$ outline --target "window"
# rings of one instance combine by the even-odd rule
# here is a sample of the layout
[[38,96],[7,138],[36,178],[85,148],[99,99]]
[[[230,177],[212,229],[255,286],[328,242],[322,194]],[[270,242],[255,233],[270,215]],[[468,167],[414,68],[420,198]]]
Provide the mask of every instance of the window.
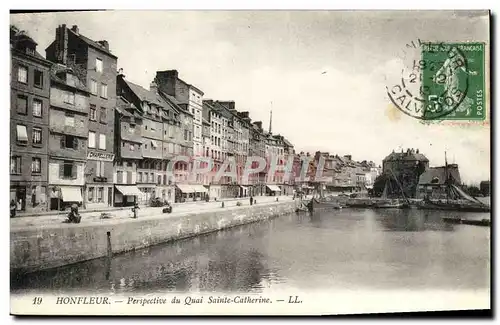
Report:
[[22,158],[19,156],[12,156],[11,159],[10,169],[11,174],[21,174],[21,172]]
[[162,179],[161,175],[158,175],[157,178],[157,184],[160,185],[161,185],[161,179]]
[[88,140],[88,147],[91,148],[95,148],[96,144],[96,133],[92,131],[89,131]]
[[95,63],[96,67],[96,71],[98,72],[102,72],[103,70],[103,63],[101,59],[97,58],[96,57],[96,61]]
[[129,146],[129,150],[131,151],[135,151],[135,145],[131,143]]
[[99,149],[104,150],[106,150],[106,135],[104,134],[100,134],[99,137]]
[[26,126],[24,125],[20,125],[18,124],[16,128],[16,137],[18,144],[26,145],[28,141],[27,130]]
[[96,121],[97,119],[96,106],[92,104],[90,106],[90,120]]
[[100,203],[103,202],[104,194],[103,196],[104,190],[104,188],[102,187],[98,187],[97,201]]
[[65,126],[75,127],[75,123],[74,114],[67,112],[65,114]]
[[75,179],[76,177],[76,167],[73,163],[72,161],[64,161],[60,166],[60,178],[68,178]]
[[132,173],[131,171],[127,171],[126,178],[127,185],[128,184],[132,184]]
[[102,161],[97,161],[96,164],[96,176],[99,177],[104,177],[104,162]]
[[154,183],[154,173],[150,173],[150,178],[149,178],[151,183]]
[[34,86],[40,88],[44,87],[43,86],[43,72],[39,71],[40,70],[35,70],[34,73]]
[[119,184],[123,184],[123,171],[117,171],[117,183]]
[[138,172],[137,175],[137,183],[141,183],[142,181],[142,172]]
[[37,174],[41,173],[41,158],[32,158],[32,161],[31,170],[33,174]]
[[27,115],[27,98],[28,97],[19,95],[17,98],[17,113],[24,115]]
[[69,135],[63,135],[62,137],[61,135],[60,144],[61,148],[67,148],[77,150],[78,148],[78,140],[76,137]]
[[75,101],[75,94],[67,91],[67,92],[64,93],[64,102],[71,105],[74,105]]
[[18,74],[17,78],[18,82],[25,83],[25,85],[28,81],[28,70],[27,68],[23,66],[19,66],[18,69]]
[[40,145],[42,142],[42,129],[37,127],[33,127],[32,132],[32,143],[35,145]]
[[107,93],[107,85],[105,84],[101,84],[101,92],[100,96],[103,98],[107,98],[106,99],[108,98]]
[[89,202],[93,202],[94,198],[94,189],[96,188],[92,187],[89,187],[88,190],[88,194],[87,198]]
[[32,115],[35,117],[41,117],[42,115],[42,101],[37,99],[33,99],[32,111]]
[[97,83],[97,81],[92,79],[90,81],[90,88],[91,94],[96,95],[98,94]]
[[105,107],[101,107],[100,112],[100,123],[104,123],[105,125],[107,117],[106,111],[106,108]]

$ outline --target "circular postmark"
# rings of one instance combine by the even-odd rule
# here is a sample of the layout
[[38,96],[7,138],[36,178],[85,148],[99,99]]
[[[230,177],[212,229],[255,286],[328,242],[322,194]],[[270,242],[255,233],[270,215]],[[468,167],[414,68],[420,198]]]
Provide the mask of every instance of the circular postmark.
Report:
[[387,93],[392,103],[402,112],[417,119],[428,120],[441,119],[454,112],[465,99],[469,85],[469,78],[467,67],[467,58],[455,43],[425,43],[419,40],[407,44],[400,61],[402,65],[398,78],[386,87]]

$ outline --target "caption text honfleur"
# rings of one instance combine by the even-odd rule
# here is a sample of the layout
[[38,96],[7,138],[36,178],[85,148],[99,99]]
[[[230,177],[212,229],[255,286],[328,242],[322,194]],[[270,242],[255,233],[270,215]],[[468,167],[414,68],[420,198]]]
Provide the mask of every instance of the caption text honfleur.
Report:
[[179,297],[175,296],[171,297],[127,297],[120,300],[107,297],[77,296],[79,297],[56,297],[56,304],[62,304],[67,305],[71,304],[86,305],[93,304],[97,305],[102,304],[122,304],[143,306],[150,305],[173,304],[180,304],[189,306],[199,304],[266,304],[275,302],[288,303],[303,303],[298,296],[289,296],[284,299],[272,299],[260,296],[244,296],[240,295],[234,296],[220,296],[211,295],[207,296],[191,296]]

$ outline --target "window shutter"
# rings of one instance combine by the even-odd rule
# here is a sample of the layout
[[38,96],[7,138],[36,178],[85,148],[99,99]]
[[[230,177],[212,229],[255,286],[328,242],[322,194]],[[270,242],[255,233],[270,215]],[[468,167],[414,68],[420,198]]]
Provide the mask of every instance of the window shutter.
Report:
[[60,140],[60,144],[61,148],[65,148],[65,136],[61,136]]
[[101,168],[100,161],[97,161],[96,164],[96,177],[99,177],[101,175],[101,171],[100,166]]
[[74,163],[72,166],[72,178],[75,179],[77,178],[77,167]]
[[59,165],[59,178],[63,178],[64,176],[64,162],[61,162]]
[[76,150],[78,150],[78,139],[76,138],[74,138],[73,143],[73,148]]

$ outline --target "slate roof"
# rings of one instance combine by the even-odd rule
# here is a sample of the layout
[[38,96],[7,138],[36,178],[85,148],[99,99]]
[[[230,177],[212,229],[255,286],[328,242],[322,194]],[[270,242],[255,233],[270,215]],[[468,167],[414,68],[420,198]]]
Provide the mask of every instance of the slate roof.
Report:
[[405,151],[406,152],[400,153],[402,152],[393,152],[383,159],[383,161],[407,160],[424,161],[428,162],[429,161],[426,156],[420,153],[412,152],[409,153]]
[[110,52],[110,50],[106,48],[97,42],[92,40],[89,38],[79,33],[78,34],[69,28],[67,28],[67,30],[77,37],[78,37],[82,40],[88,45],[105,53],[117,59],[117,56]]
[[155,104],[159,106],[164,107],[165,106],[165,102],[163,100],[159,95],[154,92],[147,90],[141,86],[138,85],[126,80],[124,80],[125,82],[134,93],[138,96],[140,100]]
[[[419,184],[424,185],[422,184],[444,185],[446,180],[445,166],[440,167],[431,167],[420,176],[419,180]],[[448,172],[450,176],[454,179],[454,183],[460,184],[461,182],[458,166],[448,166]],[[434,178],[438,181],[433,182]]]
[[[51,67],[50,73],[50,77],[51,81],[54,81],[61,84],[78,89],[85,92],[89,92],[88,88],[85,85],[78,77],[71,68],[68,67],[63,65],[57,64],[53,64]],[[61,73],[61,72],[73,74],[76,79],[77,82],[73,85],[69,85],[66,80],[58,76],[57,74]]]

